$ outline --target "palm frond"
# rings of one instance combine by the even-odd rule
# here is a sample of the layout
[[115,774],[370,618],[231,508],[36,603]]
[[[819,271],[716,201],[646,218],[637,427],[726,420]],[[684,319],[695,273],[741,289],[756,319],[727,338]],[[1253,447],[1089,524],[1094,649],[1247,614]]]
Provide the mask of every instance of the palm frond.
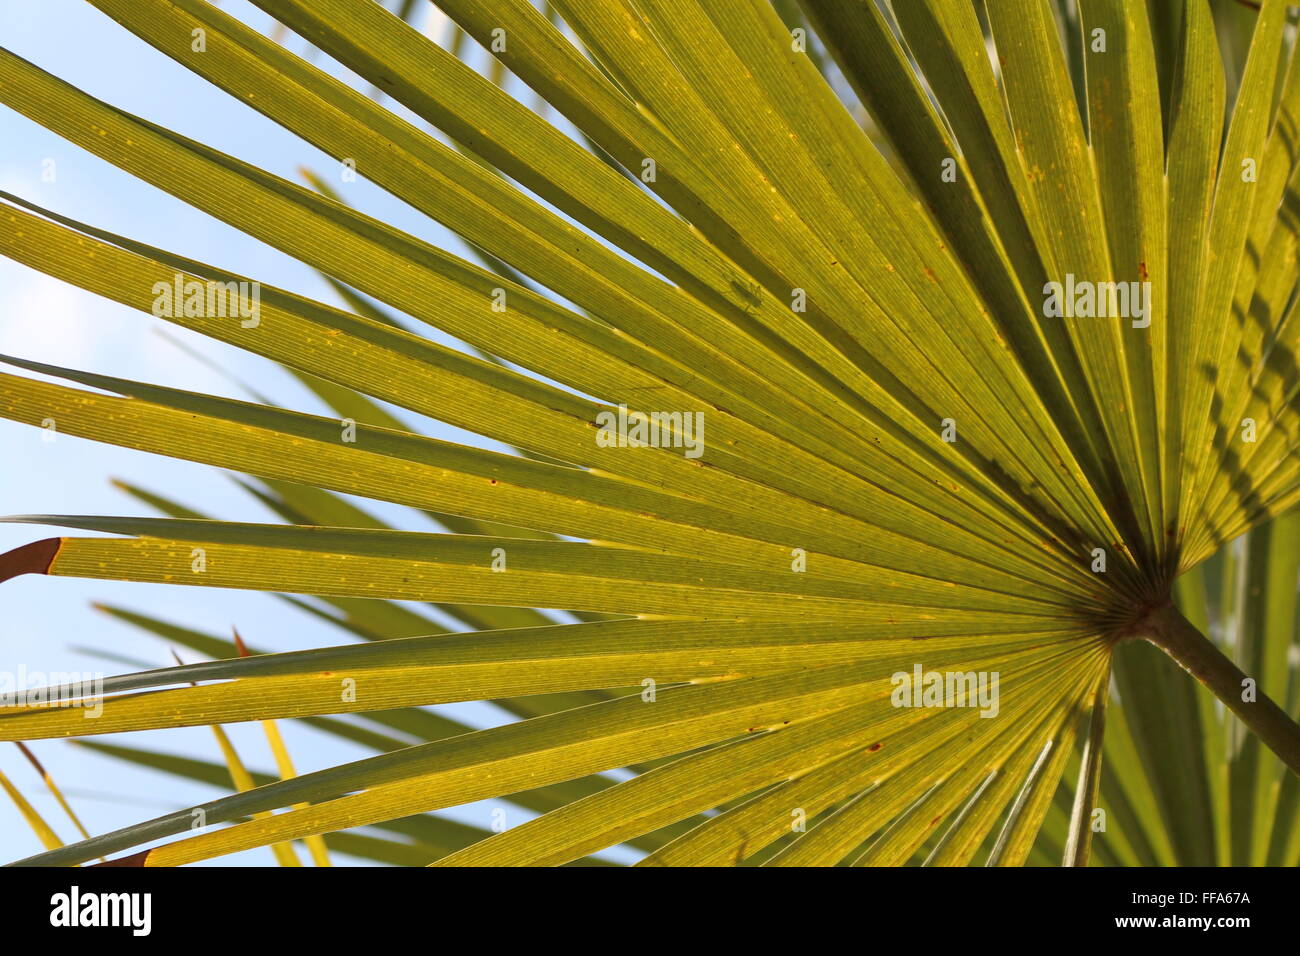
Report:
[[[0,102],[96,156],[319,271],[343,309],[0,193],[0,253],[36,271],[282,364],[338,418],[2,356],[0,417],[227,470],[283,523],[230,522],[133,484],[123,490],[167,517],[45,515],[7,518],[94,533],[43,539],[0,557],[0,579],[25,574],[269,591],[360,642],[243,656],[226,639],[120,607],[107,613],[215,659],[107,678],[94,722],[73,686],[0,711],[0,740],[26,740],[265,721],[281,779],[253,778],[227,748],[237,791],[201,805],[208,830],[192,836],[188,809],[46,852],[30,862],[71,865],[176,837],[130,858],[147,866],[189,863],[300,839],[383,862],[476,865],[600,864],[599,852],[626,843],[649,865],[934,865],[1290,863],[1300,858],[1300,736],[1294,643],[1300,464],[1297,447],[1297,122],[1300,94],[1284,0],[1261,4],[1239,69],[1224,70],[1210,0],[1185,0],[1181,16],[1120,0],[1000,0],[977,6],[940,0],[557,0],[437,0],[458,31],[449,50],[410,25],[414,7],[359,0],[254,0],[258,8],[406,109],[400,114],[204,0],[89,0],[123,28],[464,239],[477,264],[350,206],[315,172],[306,187],[113,106],[0,48]],[[374,754],[297,776],[273,721],[298,719]],[[437,811],[502,796],[539,815],[502,833],[449,823]],[[212,783],[216,764],[92,741],[92,751]],[[517,720],[481,730],[434,706],[493,700]],[[422,435],[421,415],[507,446],[493,452]],[[214,310],[197,289],[255,291],[252,311]],[[419,531],[376,516],[350,495],[405,507]],[[485,77],[458,56],[466,36],[495,58]],[[558,115],[554,123],[511,95],[522,83]],[[1100,290],[1076,309],[1075,280]]]

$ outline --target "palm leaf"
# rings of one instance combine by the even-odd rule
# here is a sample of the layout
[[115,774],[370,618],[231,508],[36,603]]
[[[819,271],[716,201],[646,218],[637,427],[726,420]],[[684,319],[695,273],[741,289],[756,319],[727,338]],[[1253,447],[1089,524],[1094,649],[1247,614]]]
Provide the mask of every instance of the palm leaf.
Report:
[[[210,829],[194,836],[185,810],[43,853],[29,862],[73,865],[175,836],[130,860],[171,866],[301,839],[386,862],[491,865],[587,864],[624,843],[653,865],[1263,864],[1300,858],[1300,737],[1294,645],[1300,459],[1296,455],[1296,115],[1300,94],[1282,0],[1264,0],[1235,67],[1223,69],[1209,0],[1186,0],[1179,15],[1117,0],[1082,0],[1060,19],[1050,0],[998,0],[982,21],[967,3],[857,0],[563,0],[544,12],[525,0],[438,0],[458,31],[449,51],[410,26],[413,10],[360,0],[257,0],[256,5],[409,111],[401,116],[204,0],[89,0],[127,30],[463,238],[479,265],[355,209],[314,173],[311,190],[107,103],[0,49],[0,101],[80,147],[319,271],[345,309],[257,281],[257,317],[158,305],[163,291],[255,280],[1,194],[0,253],[45,274],[282,364],[339,418],[5,356],[0,417],[227,470],[283,523],[233,523],[131,484],[123,489],[167,518],[51,515],[8,518],[95,533],[39,540],[0,557],[0,580],[22,573],[269,591],[358,642],[242,657],[226,639],[120,607],[112,615],[215,659],[107,678],[99,718],[85,722],[75,687],[0,711],[0,739],[24,740],[263,720],[281,779],[237,774],[237,791],[201,805]],[[272,721],[294,719],[373,749],[373,755],[297,776]],[[1137,315],[1052,315],[1044,303],[1052,282],[1153,289]],[[540,815],[503,833],[448,824],[439,810],[502,796]],[[215,764],[96,742],[100,753],[211,783]],[[481,730],[429,706],[494,700],[517,720]],[[651,448],[604,440],[630,413],[660,415]],[[506,445],[501,453],[428,437],[421,415]],[[926,671],[950,682],[937,703],[899,691]],[[457,56],[466,35],[495,57],[482,77]],[[401,505],[420,531],[378,516],[350,496]],[[521,81],[569,124],[552,123],[510,94]],[[995,695],[952,703],[953,675]]]

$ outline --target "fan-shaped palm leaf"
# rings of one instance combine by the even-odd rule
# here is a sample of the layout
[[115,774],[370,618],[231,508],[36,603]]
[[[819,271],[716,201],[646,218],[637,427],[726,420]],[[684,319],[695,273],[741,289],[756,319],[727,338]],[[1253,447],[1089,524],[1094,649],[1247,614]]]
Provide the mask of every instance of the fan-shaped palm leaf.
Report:
[[[285,364],[339,411],[341,420],[8,358],[6,364],[73,384],[0,373],[0,416],[79,436],[245,472],[287,524],[228,524],[141,490],[171,518],[44,516],[16,519],[117,535],[42,539],[0,558],[0,577],[31,573],[321,595],[325,617],[366,642],[239,658],[218,640],[137,614],[133,620],[224,659],[109,678],[101,718],[85,721],[72,688],[0,713],[0,739],[19,740],[298,717],[376,747],[377,755],[218,798],[202,807],[214,828],[142,852],[146,865],[178,864],[351,828],[422,820],[413,854],[354,833],[372,857],[460,864],[561,864],[631,841],[651,864],[939,864],[1089,861],[1094,830],[1103,862],[1293,862],[1300,851],[1294,677],[1287,655],[1294,615],[1295,521],[1252,535],[1248,571],[1269,599],[1245,615],[1234,664],[1173,605],[1174,588],[1204,628],[1202,565],[1221,545],[1297,504],[1296,140],[1300,87],[1281,0],[1262,3],[1230,112],[1209,0],[1185,0],[1177,17],[1123,0],[988,0],[985,26],[968,2],[834,0],[562,0],[554,21],[525,0],[438,0],[439,7],[577,131],[551,124],[373,0],[256,0],[257,5],[444,135],[427,132],[203,0],[89,0],[142,39],[468,240],[484,268],[312,191],[119,109],[0,49],[0,101],[132,174],[322,271],[345,296],[347,311],[261,283],[255,316],[186,305],[186,282],[223,290],[245,278],[4,195],[0,253],[49,275]],[[78,863],[190,830],[189,810],[44,853],[33,862]],[[542,815],[502,834],[439,830],[432,810],[509,795]],[[372,401],[376,398],[509,444],[522,454],[483,451],[421,436]],[[447,534],[388,528],[338,494],[390,501],[442,517]],[[497,699],[521,720],[478,731],[420,709],[428,704]],[[1126,314],[1089,315],[1073,297],[1077,282],[1106,289],[1132,290]],[[481,359],[407,330],[371,300],[469,343]],[[115,755],[200,779],[213,768],[117,747]],[[1202,682],[1257,736],[1249,738],[1160,653],[1129,640],[1144,637]],[[976,701],[921,695],[934,673],[968,679]],[[456,635],[394,601],[426,601],[465,626]],[[867,113],[860,125],[823,72],[831,62]],[[644,427],[654,413],[653,442],[611,440],[611,428]],[[1159,686],[1178,746],[1142,697]],[[560,625],[534,608],[576,611],[579,622]]]

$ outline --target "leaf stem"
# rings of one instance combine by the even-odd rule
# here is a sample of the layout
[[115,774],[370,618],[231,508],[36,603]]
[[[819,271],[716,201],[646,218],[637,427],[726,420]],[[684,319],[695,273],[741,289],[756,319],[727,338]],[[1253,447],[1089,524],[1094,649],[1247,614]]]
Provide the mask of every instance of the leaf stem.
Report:
[[1162,650],[1199,681],[1245,723],[1247,727],[1295,773],[1300,775],[1300,726],[1280,707],[1257,687],[1254,701],[1243,700],[1242,689],[1247,676],[1170,603],[1150,612],[1137,633]]

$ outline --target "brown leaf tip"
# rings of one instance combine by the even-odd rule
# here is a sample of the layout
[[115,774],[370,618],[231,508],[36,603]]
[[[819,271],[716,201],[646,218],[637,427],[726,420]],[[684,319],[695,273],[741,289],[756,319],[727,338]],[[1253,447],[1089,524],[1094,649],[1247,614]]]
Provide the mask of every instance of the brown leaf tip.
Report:
[[131,855],[98,863],[92,865],[95,867],[134,867],[141,868],[145,866],[147,857],[151,851],[146,850]]
[[48,573],[63,543],[63,539],[55,537],[33,542],[0,555],[0,582],[28,573],[44,574]]
[[43,778],[47,776],[45,769],[33,752],[21,741],[14,741],[15,744],[37,771]]

